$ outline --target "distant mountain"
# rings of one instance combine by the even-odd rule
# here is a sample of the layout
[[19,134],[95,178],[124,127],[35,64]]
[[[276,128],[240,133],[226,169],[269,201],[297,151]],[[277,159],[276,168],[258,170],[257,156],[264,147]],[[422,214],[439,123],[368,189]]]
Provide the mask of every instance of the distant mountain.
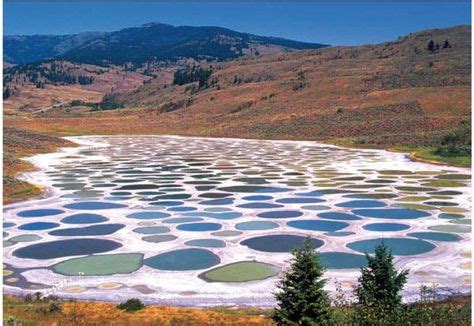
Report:
[[324,44],[300,42],[274,37],[266,37],[237,32],[229,29],[217,27],[202,27],[180,26],[176,27],[168,24],[150,23],[140,27],[128,28],[116,32],[104,33],[84,33],[75,35],[59,36],[5,36],[5,61],[13,63],[25,63],[53,58],[58,58],[78,63],[85,63],[98,65],[121,64],[131,63],[137,66],[149,61],[158,61],[175,62],[181,59],[205,60],[209,61],[231,59],[247,54],[257,55],[269,52],[320,48],[328,46]]
[[41,61],[54,58],[84,43],[103,35],[103,33],[97,32],[86,32],[73,35],[36,35],[4,36],[4,61],[15,64],[22,64]]

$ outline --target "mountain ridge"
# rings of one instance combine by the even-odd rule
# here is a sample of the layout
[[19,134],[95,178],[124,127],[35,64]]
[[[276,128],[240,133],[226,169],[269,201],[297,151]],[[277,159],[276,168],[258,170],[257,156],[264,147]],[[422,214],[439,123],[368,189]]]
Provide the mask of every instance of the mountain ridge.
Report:
[[239,32],[227,28],[212,26],[177,26],[156,22],[144,24],[138,27],[130,27],[111,32],[87,32],[65,35],[15,35],[5,36],[4,56],[7,62],[18,64],[22,64],[51,59],[62,59],[74,62],[99,65],[122,64],[131,63],[135,65],[140,65],[148,61],[158,60],[167,61],[175,61],[181,58],[190,58],[210,61],[232,59],[249,53],[258,55],[257,45],[279,47],[280,51],[328,47],[324,44],[296,41],[273,36],[269,37]]

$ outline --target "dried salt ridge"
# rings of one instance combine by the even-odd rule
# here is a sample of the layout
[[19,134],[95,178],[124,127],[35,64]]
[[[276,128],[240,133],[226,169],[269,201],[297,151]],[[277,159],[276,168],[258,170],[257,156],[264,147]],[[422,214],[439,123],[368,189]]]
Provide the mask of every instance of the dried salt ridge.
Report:
[[236,305],[272,306],[275,302],[272,296],[279,273],[288,267],[289,251],[309,235],[327,267],[328,290],[335,291],[335,280],[348,292],[356,281],[365,251],[370,251],[382,239],[392,248],[398,268],[409,268],[411,272],[404,296],[405,300],[417,299],[420,284],[438,284],[441,291],[447,293],[470,293],[471,190],[470,169],[445,167],[410,161],[402,154],[376,150],[349,149],[309,142],[198,138],[167,136],[88,136],[68,138],[83,146],[64,149],[60,152],[33,156],[29,160],[41,170],[23,175],[24,179],[48,188],[48,197],[5,206],[4,221],[4,283],[6,292],[15,293],[40,290],[68,297],[120,301],[131,297],[162,304],[195,306]]

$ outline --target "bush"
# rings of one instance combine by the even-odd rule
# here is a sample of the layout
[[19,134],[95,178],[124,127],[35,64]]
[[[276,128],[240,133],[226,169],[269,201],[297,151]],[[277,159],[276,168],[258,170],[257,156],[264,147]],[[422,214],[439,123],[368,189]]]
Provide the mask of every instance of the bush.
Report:
[[145,306],[138,298],[131,298],[133,299],[128,299],[125,303],[121,303],[116,307],[119,309],[129,312],[137,311],[142,309],[146,307]]
[[23,298],[23,301],[27,303],[29,303],[33,301],[33,295],[31,293],[27,293]]
[[116,94],[108,93],[109,94],[105,94],[102,100],[99,104],[100,109],[105,110],[112,110],[121,108],[125,107],[123,101],[119,101],[117,98]]
[[448,134],[442,139],[440,144],[436,147],[435,153],[436,155],[445,156],[456,156],[471,155],[471,126],[469,122],[462,122],[460,127],[456,130]]

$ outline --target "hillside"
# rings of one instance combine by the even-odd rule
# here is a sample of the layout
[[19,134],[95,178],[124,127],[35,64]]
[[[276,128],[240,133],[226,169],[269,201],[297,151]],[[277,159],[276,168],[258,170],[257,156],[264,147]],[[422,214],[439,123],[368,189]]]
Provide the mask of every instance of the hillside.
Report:
[[138,67],[147,62],[152,61],[175,62],[184,58],[209,61],[231,59],[247,54],[255,54],[290,50],[318,48],[328,46],[323,44],[299,42],[275,37],[266,37],[237,32],[226,28],[214,27],[173,26],[168,24],[150,23],[140,27],[128,28],[119,31],[107,33],[83,33],[74,35],[56,36],[41,35],[27,36],[6,36],[4,49],[5,61],[19,64],[35,62],[53,58],[66,60],[76,63],[82,63],[106,66],[130,64],[134,67]]
[[78,100],[86,102],[99,102],[107,92],[129,90],[139,86],[150,77],[135,71],[129,71],[121,67],[101,67],[84,64],[74,64],[67,61],[53,60],[43,62],[18,65],[4,69],[4,85],[3,93],[5,114],[16,114],[20,112],[43,112],[54,107],[63,106],[74,100]]
[[[431,144],[457,128],[461,122],[470,120],[470,26],[459,26],[451,28],[423,31],[404,36],[392,42],[354,47],[338,47],[245,57],[227,62],[203,65],[211,71],[212,84],[200,88],[197,82],[181,85],[172,85],[172,81],[164,82],[162,78],[154,78],[135,90],[111,94],[109,98],[125,105],[129,109],[114,111],[70,114],[64,111],[57,111],[35,117],[6,119],[5,124],[52,133],[68,134],[87,133],[155,133],[225,137],[340,141],[362,145],[384,147],[398,145],[422,146]],[[428,49],[429,41],[433,39],[433,49]]]

